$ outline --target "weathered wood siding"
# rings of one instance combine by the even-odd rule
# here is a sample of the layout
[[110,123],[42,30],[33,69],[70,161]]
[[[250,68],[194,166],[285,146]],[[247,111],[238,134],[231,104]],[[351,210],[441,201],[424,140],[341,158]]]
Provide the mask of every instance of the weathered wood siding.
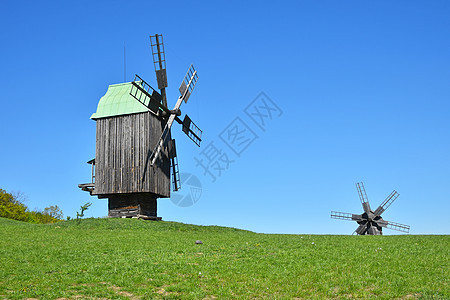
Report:
[[160,197],[170,197],[170,161],[167,156],[167,150],[164,149],[155,166],[151,166],[150,157],[162,132],[162,126],[161,121],[149,112],[135,114],[96,119],[96,148],[95,189],[94,194],[99,195],[138,193],[152,193]]

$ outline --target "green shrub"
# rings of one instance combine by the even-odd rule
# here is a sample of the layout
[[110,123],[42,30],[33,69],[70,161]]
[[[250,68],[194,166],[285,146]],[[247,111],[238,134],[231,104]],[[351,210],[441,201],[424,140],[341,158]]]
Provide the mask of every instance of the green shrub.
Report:
[[63,215],[61,209],[56,205],[45,208],[43,212],[39,211],[29,211],[27,206],[20,201],[20,194],[16,195],[9,193],[2,189],[0,189],[0,217],[1,217],[27,222],[40,224],[53,223],[57,222],[63,219]]
[[0,188],[0,217],[4,217],[21,221],[28,221],[27,207],[11,194]]

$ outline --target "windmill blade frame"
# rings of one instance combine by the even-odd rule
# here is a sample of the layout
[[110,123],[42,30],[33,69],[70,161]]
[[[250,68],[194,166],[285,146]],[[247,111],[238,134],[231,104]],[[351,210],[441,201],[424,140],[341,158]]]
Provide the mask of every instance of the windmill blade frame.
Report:
[[356,183],[356,187],[358,192],[358,195],[362,204],[364,212],[368,214],[369,214],[371,210],[367,195],[365,190],[363,182],[358,182],[360,183]]
[[155,163],[167,138],[168,138],[170,134],[170,130],[176,115],[175,114],[171,114],[158,141],[158,142],[151,156],[151,165],[153,166]]
[[333,211],[331,211],[331,218],[334,219],[339,219],[353,221],[361,221],[363,220],[361,215],[349,213]]
[[410,226],[408,225],[398,223],[385,220],[382,219],[382,220],[375,221],[379,226],[390,229],[407,233],[409,233],[410,229]]
[[380,205],[374,212],[375,216],[379,216],[399,197],[399,193],[398,193],[394,190]]
[[155,34],[154,36],[150,35],[150,40],[154,67],[155,69],[158,86],[159,90],[163,90],[168,86],[166,68],[165,50],[164,45],[163,38],[162,34]]
[[179,172],[177,155],[176,148],[175,139],[170,139],[168,143],[168,152],[169,158],[171,162],[172,180],[173,187],[173,191],[177,191],[181,188],[181,184]]
[[160,110],[167,112],[169,111],[162,103],[163,98],[160,93],[159,93],[137,74],[135,74],[135,79],[131,83],[130,95],[147,108],[151,112],[156,115],[158,115]]
[[191,64],[179,88],[180,93],[186,104],[198,80],[198,77],[197,72],[194,67],[193,64]]

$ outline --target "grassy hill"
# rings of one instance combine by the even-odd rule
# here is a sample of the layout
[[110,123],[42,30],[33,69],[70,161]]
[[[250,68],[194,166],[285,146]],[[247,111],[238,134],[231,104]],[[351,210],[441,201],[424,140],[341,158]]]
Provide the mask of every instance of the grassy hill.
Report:
[[[271,235],[215,226],[198,226],[169,222],[156,222],[131,219],[87,219],[78,224],[75,220],[46,225],[31,224],[0,218],[0,297],[10,299],[36,298],[45,299],[107,298],[114,299],[182,298],[187,299],[273,298],[280,299],[303,298],[438,298],[449,299],[449,252],[450,236],[337,236],[315,235]],[[202,240],[204,244],[196,245],[195,240]]]

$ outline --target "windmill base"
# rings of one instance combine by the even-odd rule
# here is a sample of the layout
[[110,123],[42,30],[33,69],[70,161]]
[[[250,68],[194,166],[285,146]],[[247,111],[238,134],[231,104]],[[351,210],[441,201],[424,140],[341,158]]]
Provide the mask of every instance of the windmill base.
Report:
[[[383,235],[381,231],[373,231],[369,232],[367,231],[362,234],[358,234],[357,232],[357,235]],[[355,231],[354,233],[356,233]]]
[[161,220],[162,218],[157,216],[157,198],[154,194],[148,193],[138,193],[136,194],[120,194],[108,195],[108,217],[113,218],[140,218],[146,220]]

